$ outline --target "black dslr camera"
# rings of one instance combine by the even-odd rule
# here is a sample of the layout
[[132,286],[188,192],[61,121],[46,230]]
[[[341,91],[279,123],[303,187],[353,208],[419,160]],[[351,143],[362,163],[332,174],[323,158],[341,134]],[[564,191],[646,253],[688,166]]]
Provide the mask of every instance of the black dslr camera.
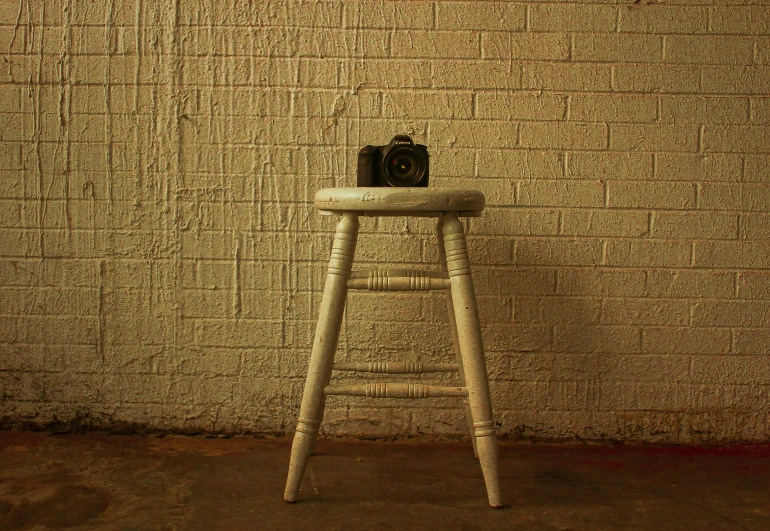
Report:
[[357,166],[357,186],[362,187],[382,187],[386,186],[401,187],[427,187],[429,174],[429,156],[425,145],[415,144],[408,135],[396,135],[387,146],[366,146],[359,151]]

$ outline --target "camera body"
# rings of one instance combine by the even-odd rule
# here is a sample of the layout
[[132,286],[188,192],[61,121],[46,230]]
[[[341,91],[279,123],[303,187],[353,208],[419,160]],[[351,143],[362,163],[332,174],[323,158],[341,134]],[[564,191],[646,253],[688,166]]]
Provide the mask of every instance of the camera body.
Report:
[[408,135],[395,135],[388,145],[380,146],[367,145],[359,151],[357,166],[357,186],[362,187],[427,187],[429,175],[429,156],[425,145],[415,144]]

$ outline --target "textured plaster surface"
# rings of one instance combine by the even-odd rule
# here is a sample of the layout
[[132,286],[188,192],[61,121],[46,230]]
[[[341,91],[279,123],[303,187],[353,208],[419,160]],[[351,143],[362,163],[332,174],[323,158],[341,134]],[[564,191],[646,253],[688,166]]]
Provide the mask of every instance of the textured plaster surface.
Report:
[[[485,214],[467,225],[499,432],[516,437],[611,439],[674,442],[770,440],[770,65],[770,6],[702,2],[663,4],[640,2],[338,2],[142,0],[0,2],[0,416],[4,425],[145,427],[149,430],[284,433],[294,429],[334,223],[312,209],[312,194],[321,187],[354,185],[355,153],[362,144],[383,144],[400,132],[430,147],[433,184],[479,188],[488,196]],[[442,295],[356,295],[350,295],[337,357],[339,361],[451,361],[452,351]],[[463,434],[464,418],[457,399],[412,402],[334,398],[328,400],[323,434],[379,437]],[[433,226],[424,219],[364,219],[357,254],[359,265],[437,263]]]

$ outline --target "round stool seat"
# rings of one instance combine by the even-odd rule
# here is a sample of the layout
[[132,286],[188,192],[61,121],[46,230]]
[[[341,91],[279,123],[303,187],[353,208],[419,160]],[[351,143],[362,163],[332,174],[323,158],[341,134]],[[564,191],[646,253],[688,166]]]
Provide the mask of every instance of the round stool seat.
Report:
[[466,213],[460,215],[477,215],[485,207],[485,198],[482,191],[451,188],[409,187],[350,187],[348,188],[327,188],[318,190],[315,196],[315,205],[319,210],[328,212],[357,211],[374,215],[399,215],[413,213],[424,215],[447,212]]

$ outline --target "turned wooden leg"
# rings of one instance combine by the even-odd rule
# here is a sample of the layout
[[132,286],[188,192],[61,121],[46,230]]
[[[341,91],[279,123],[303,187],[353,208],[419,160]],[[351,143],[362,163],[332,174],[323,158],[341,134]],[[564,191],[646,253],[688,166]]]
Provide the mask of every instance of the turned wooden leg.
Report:
[[467,248],[463,227],[456,214],[447,213],[442,229],[456,325],[474,429],[477,451],[487,490],[490,506],[497,508],[502,506],[499,484],[497,440],[492,415],[491,402],[480,325]]
[[322,418],[325,398],[324,389],[330,378],[347,295],[347,282],[350,276],[355,250],[359,224],[357,214],[346,212],[338,223],[321,304],[296,431],[293,441],[286,487],[284,497],[287,502],[295,502],[307,463],[315,441]]
[[[460,385],[465,387],[466,383],[465,374],[458,336],[451,290],[446,290],[446,297],[448,316],[455,355],[459,371]],[[447,267],[446,256],[442,230],[444,222],[443,217],[438,217],[437,230],[439,253],[439,260],[442,270],[446,273]],[[475,434],[469,401],[465,399],[465,416],[473,447],[474,456],[478,458],[478,454],[476,444]]]

